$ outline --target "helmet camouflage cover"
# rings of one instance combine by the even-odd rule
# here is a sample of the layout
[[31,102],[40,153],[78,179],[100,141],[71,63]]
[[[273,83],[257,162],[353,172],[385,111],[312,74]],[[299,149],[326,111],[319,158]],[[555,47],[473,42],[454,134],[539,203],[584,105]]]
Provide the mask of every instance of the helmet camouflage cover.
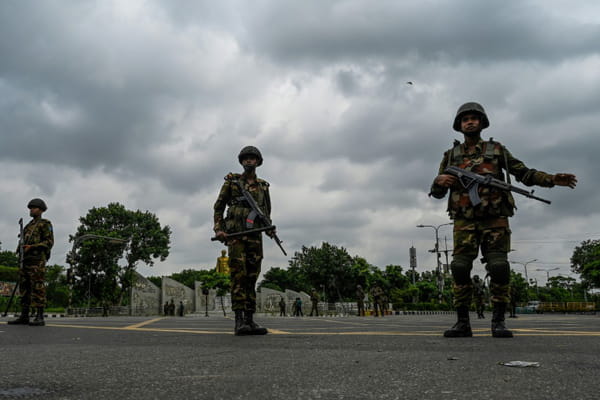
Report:
[[245,146],[240,152],[238,156],[238,160],[241,165],[242,161],[242,160],[244,156],[251,155],[257,157],[258,161],[257,166],[258,166],[262,165],[263,161],[263,160],[262,156],[260,152],[256,147],[252,146]]
[[454,120],[453,127],[455,131],[461,132],[461,125],[460,120],[463,114],[470,113],[475,113],[481,115],[481,129],[489,128],[489,121],[485,111],[483,107],[479,103],[473,102],[468,102],[459,107]]

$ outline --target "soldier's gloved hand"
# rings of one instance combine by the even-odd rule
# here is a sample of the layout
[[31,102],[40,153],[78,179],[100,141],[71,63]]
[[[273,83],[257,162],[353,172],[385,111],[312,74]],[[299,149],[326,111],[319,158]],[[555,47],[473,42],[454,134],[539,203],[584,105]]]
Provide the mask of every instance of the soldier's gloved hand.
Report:
[[443,187],[448,188],[452,186],[457,182],[457,178],[452,175],[446,174],[443,174],[439,175],[435,178],[434,183],[438,185]]
[[224,242],[227,240],[227,235],[226,233],[222,231],[217,231],[219,232],[216,232],[215,236],[219,241]]
[[567,186],[573,189],[574,188],[576,187],[577,181],[576,176],[572,174],[564,173],[558,173],[553,176],[553,183],[558,186]]
[[266,235],[270,237],[271,238],[273,238],[276,234],[276,230],[275,229],[271,230],[265,231]]

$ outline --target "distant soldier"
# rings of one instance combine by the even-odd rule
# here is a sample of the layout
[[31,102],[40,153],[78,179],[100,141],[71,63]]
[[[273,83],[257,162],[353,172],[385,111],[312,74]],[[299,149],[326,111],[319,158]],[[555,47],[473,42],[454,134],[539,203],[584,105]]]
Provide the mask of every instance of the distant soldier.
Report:
[[373,299],[374,317],[377,317],[381,315],[383,318],[383,307],[382,298],[384,294],[383,290],[379,284],[375,284],[375,285],[371,290],[371,294]]
[[474,275],[473,280],[473,288],[476,310],[478,319],[485,319],[484,313],[485,303],[485,284],[478,275]]
[[314,287],[313,289],[312,287],[310,296],[311,304],[312,304],[311,311],[309,316],[313,316],[313,311],[318,318],[319,315],[318,308],[318,304],[320,300],[320,297],[318,293]]
[[473,261],[481,250],[490,279],[489,287],[493,306],[491,329],[493,338],[511,338],[513,334],[505,325],[505,313],[509,300],[510,266],[506,255],[510,249],[510,237],[509,218],[514,214],[515,202],[511,192],[483,184],[475,194],[469,190],[473,187],[453,175],[445,172],[449,166],[494,179],[510,184],[510,174],[527,186],[535,185],[544,187],[563,186],[574,188],[577,182],[575,175],[566,173],[552,174],[529,168],[521,161],[513,156],[502,144],[491,139],[484,141],[481,136],[481,131],[489,126],[489,120],[483,107],[476,102],[468,102],[459,107],[452,124],[453,130],[463,133],[464,143],[456,141],[453,147],[445,152],[436,176],[430,190],[430,195],[439,199],[444,198],[449,190],[448,211],[454,223],[454,246],[451,267],[454,283],[454,301],[457,312],[457,323],[443,333],[445,337],[471,337],[472,333],[469,317],[469,308],[472,301],[473,287],[470,275]]
[[518,300],[519,300],[518,296],[518,292],[517,288],[514,284],[514,282],[511,282],[510,289],[510,301],[509,318],[517,318],[516,313],[516,305]]
[[[19,287],[21,295],[21,314],[16,320],[8,321],[8,324],[27,324],[31,326],[44,326],[44,308],[46,304],[46,290],[45,281],[46,263],[50,256],[54,241],[52,224],[49,220],[41,218],[43,212],[48,209],[43,199],[35,198],[30,201],[27,206],[32,219],[23,229],[23,254],[19,254],[23,259],[23,268],[19,270]],[[30,322],[29,314],[30,308],[35,309],[35,319]]]
[[[248,192],[260,210],[266,217],[270,217],[271,209],[271,203],[269,191],[269,183],[257,177],[256,170],[263,162],[263,158],[259,150],[252,146],[246,146],[239,152],[238,159],[244,170],[243,174],[229,173],[226,177],[214,206],[214,231],[217,239],[224,242],[228,245],[230,275],[231,279],[231,289],[232,309],[235,314],[235,335],[263,335],[269,332],[254,322],[253,317],[256,310],[256,282],[261,270],[261,264],[263,257],[262,236],[261,232],[255,232],[229,239],[226,235],[247,231],[248,222],[254,223],[256,217],[255,212],[244,196],[244,192]],[[276,233],[272,230],[264,232],[270,237]],[[227,207],[227,217],[223,216]]]
[[175,314],[175,308],[174,299],[171,299],[170,303],[169,304],[169,314],[170,316],[174,316]]
[[167,300],[163,306],[163,311],[165,316],[168,316],[169,314],[169,304]]
[[229,262],[229,256],[228,258],[226,254],[227,254],[226,250],[222,250],[221,252],[221,256],[217,258],[216,269],[218,273],[230,275]]
[[178,315],[181,317],[185,316],[184,315],[184,305],[182,301],[180,301],[178,308]]
[[365,304],[364,303],[365,293],[361,285],[360,284],[356,286],[356,296],[357,300],[358,316],[365,316],[365,307],[364,309]]
[[280,297],[279,305],[280,311],[280,316],[286,316],[286,305],[285,301],[283,297]]

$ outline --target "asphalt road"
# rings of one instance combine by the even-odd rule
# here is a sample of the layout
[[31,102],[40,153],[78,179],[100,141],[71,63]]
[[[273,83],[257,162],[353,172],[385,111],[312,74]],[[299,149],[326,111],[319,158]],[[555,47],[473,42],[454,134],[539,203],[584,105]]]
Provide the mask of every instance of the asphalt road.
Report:
[[[592,315],[525,315],[506,321],[516,336],[511,339],[493,339],[489,331],[489,319],[472,321],[475,337],[447,340],[441,333],[455,322],[452,315],[409,315],[385,317],[299,318],[258,317],[257,321],[271,330],[267,336],[237,337],[232,334],[233,320],[220,316],[198,316],[157,318],[129,317],[48,319],[46,327],[10,326],[0,317],[0,399],[44,398],[49,399],[394,399],[598,399],[600,391],[600,316]],[[541,363],[539,367],[517,368],[498,364],[509,361],[533,361]]]

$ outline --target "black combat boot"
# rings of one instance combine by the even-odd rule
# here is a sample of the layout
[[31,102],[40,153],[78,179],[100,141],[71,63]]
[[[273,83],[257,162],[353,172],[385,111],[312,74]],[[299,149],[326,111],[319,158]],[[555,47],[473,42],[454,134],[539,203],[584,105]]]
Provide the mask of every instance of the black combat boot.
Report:
[[236,336],[249,335],[251,334],[251,329],[244,321],[244,314],[242,310],[235,310],[235,325],[234,332]]
[[253,313],[255,312],[249,311],[245,311],[245,324],[250,327],[251,331],[250,335],[264,335],[268,333],[267,329],[262,327],[261,327],[253,321]]
[[491,324],[492,336],[496,338],[513,338],[513,332],[506,328],[504,315],[506,310],[506,303],[498,303],[494,302],[493,305],[493,313],[492,320]]
[[472,337],[472,332],[470,324],[469,314],[469,310],[467,306],[458,306],[457,309],[458,320],[454,326],[444,332],[444,337]]
[[44,318],[44,308],[42,307],[37,307],[36,310],[36,315],[33,321],[29,322],[30,327],[31,326],[43,326],[45,325]]
[[27,325],[29,324],[29,307],[27,306],[23,306],[20,315],[16,320],[8,321],[7,324],[12,324],[16,325],[20,324]]

